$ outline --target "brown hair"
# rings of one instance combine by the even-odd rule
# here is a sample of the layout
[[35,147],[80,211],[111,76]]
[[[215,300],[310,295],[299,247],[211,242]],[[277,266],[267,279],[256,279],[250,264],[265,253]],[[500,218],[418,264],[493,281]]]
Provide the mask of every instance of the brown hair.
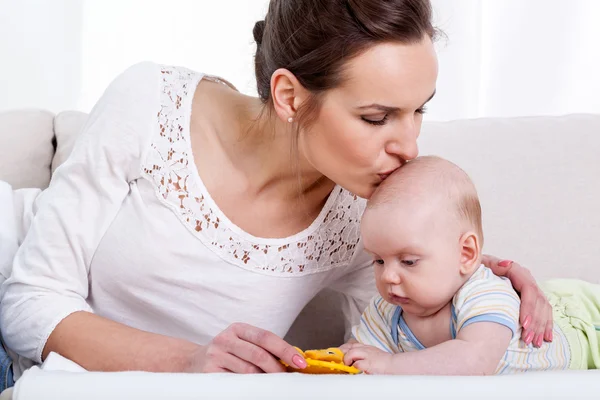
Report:
[[329,89],[339,86],[343,80],[342,70],[345,63],[374,45],[386,42],[417,43],[427,35],[433,40],[437,33],[431,22],[432,12],[430,0],[271,0],[265,20],[256,23],[253,32],[257,45],[255,60],[255,69],[258,93],[264,104],[272,102],[270,82],[272,74],[279,68],[285,68],[295,75],[298,80],[313,96],[297,113],[296,120],[299,125],[308,126],[320,107],[319,95]]

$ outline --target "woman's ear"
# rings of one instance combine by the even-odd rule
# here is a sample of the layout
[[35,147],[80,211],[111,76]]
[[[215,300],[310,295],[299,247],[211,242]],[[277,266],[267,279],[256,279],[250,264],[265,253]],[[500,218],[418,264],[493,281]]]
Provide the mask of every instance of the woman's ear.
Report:
[[271,94],[275,110],[281,120],[287,122],[291,118],[295,118],[298,109],[307,97],[308,92],[300,83],[295,76],[288,69],[278,69],[273,74],[271,78]]
[[460,273],[463,275],[469,275],[479,267],[481,251],[480,242],[479,238],[475,232],[470,231],[462,235],[460,239],[461,254],[460,263]]

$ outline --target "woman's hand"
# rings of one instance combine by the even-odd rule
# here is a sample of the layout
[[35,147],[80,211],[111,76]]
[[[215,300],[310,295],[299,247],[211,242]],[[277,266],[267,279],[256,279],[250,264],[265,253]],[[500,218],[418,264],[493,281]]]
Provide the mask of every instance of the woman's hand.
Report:
[[235,323],[215,337],[208,345],[200,347],[198,351],[192,355],[192,363],[188,372],[201,372],[266,373],[284,372],[285,368],[278,359],[296,368],[302,369],[306,367],[306,362],[295,348],[273,333],[253,326],[241,323]]
[[523,327],[522,334],[522,338],[526,344],[533,343],[535,347],[540,347],[544,341],[552,341],[553,324],[552,309],[544,294],[538,286],[535,280],[529,271],[515,262],[507,260],[502,260],[496,257],[488,255],[484,255],[482,261],[485,266],[489,268],[498,276],[506,276],[511,282],[513,286],[520,294],[521,299],[520,322]]

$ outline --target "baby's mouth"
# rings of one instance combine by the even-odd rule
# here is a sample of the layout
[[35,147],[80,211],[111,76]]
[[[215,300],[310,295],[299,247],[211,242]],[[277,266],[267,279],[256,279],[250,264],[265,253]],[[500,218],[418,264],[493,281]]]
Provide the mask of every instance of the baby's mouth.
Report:
[[392,293],[390,293],[389,296],[393,303],[406,304],[410,302],[410,299],[406,297],[400,296],[398,296]]

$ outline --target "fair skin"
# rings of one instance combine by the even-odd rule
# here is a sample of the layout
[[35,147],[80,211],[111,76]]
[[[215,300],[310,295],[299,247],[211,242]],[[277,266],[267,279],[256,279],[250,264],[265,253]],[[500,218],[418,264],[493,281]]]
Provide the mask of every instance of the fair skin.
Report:
[[[216,203],[234,224],[252,235],[268,238],[290,236],[309,226],[318,214],[336,183],[367,199],[387,174],[418,154],[416,141],[420,131],[422,116],[419,111],[435,91],[437,64],[433,45],[428,38],[419,43],[380,45],[348,62],[345,83],[325,93],[321,112],[310,129],[299,136],[297,169],[290,160],[294,128],[287,120],[294,117],[310,94],[289,71],[281,69],[272,74],[271,89],[274,113],[260,113],[262,106],[258,98],[246,96],[220,85],[203,80],[194,96],[191,123],[191,137],[194,156],[201,178]],[[131,370],[197,372],[280,372],[284,369],[277,359],[302,368],[306,364],[291,345],[270,332],[243,324],[233,324],[205,346],[178,339],[140,331],[89,313],[79,312],[65,318],[49,337],[43,352],[44,358],[53,350],[91,370]],[[502,267],[497,259],[484,260],[497,274],[508,276],[517,290],[532,301],[525,310],[525,315],[537,316],[529,328],[541,335],[548,320],[545,301],[527,270],[514,263]],[[395,108],[388,113],[370,105],[375,103]]]
[[386,302],[402,307],[403,318],[413,333],[426,349],[421,351],[391,354],[373,347],[356,343],[344,346],[345,362],[369,374],[485,375],[493,374],[512,337],[512,330],[502,325],[489,322],[474,323],[458,331],[457,337],[453,339],[448,328],[451,320],[451,301],[453,297],[480,265],[481,241],[469,222],[458,218],[452,208],[456,206],[452,200],[436,194],[440,190],[430,184],[429,192],[422,195],[410,193],[391,204],[385,204],[368,209],[364,215],[361,229],[365,246],[375,259],[375,274],[378,291]]

